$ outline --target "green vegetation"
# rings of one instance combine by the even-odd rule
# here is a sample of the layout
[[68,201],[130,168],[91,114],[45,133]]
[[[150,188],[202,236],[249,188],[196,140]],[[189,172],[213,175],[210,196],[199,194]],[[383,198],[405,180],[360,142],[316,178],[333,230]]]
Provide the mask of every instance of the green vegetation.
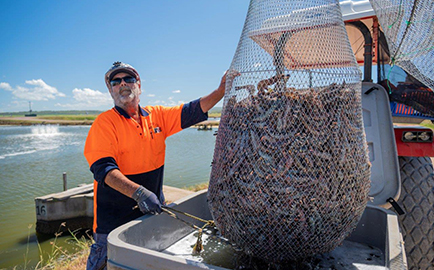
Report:
[[219,113],[210,113],[208,114],[209,118],[220,118],[221,114]]
[[222,110],[222,107],[215,107],[211,109],[208,113],[209,118],[220,118]]
[[0,113],[0,125],[26,125],[47,124],[70,125],[90,125],[101,112],[102,111],[43,111],[39,112],[32,112],[38,115],[35,117],[25,117],[26,112]]
[[434,125],[432,121],[428,120],[424,120],[420,125],[431,129],[434,130]]
[[[35,111],[36,117],[24,117],[29,112],[13,112],[9,113],[5,112],[0,114],[0,125],[26,125],[47,124],[70,125],[90,125],[101,112],[93,110],[91,111]],[[222,108],[220,107],[210,109],[209,114],[209,118],[219,118],[221,115]]]
[[38,119],[55,120],[78,121],[90,120],[94,121],[97,116],[98,115],[46,115],[44,116],[39,116],[35,117]]
[[44,122],[42,121],[34,120],[30,120],[8,119],[4,119],[0,118],[0,125],[20,125],[24,126],[25,125],[34,125],[41,124]]
[[206,183],[202,183],[187,187],[183,187],[182,189],[184,189],[195,192],[198,191],[203,190],[208,188],[209,184],[207,181]]
[[[39,246],[40,257],[36,267],[31,268],[37,270],[81,270],[86,268],[87,259],[90,251],[90,246],[94,240],[89,236],[87,237],[83,236],[79,238],[76,233],[69,231],[73,243],[75,247],[73,252],[69,252],[57,245],[57,239],[62,233],[55,234],[54,240],[50,242],[51,246],[50,254],[44,254]],[[183,189],[189,190],[194,192],[208,188],[208,182],[187,187],[183,187]],[[28,247],[27,251],[24,255],[24,269],[28,269],[30,262],[28,259]],[[29,225],[28,240],[29,242],[30,233],[33,225]],[[60,225],[65,227],[65,222]],[[13,268],[17,270],[17,267]]]
[[[72,243],[74,247],[72,251],[67,251],[56,243],[61,233],[56,233],[54,240],[50,242],[51,248],[48,252],[43,252],[40,245],[38,243],[39,251],[39,260],[35,266],[32,266],[28,258],[30,233],[33,226],[31,223],[28,227],[28,240],[26,254],[24,254],[24,264],[22,269],[49,270],[78,270],[85,269],[87,260],[90,250],[90,246],[92,242],[91,237],[87,237],[83,236],[78,239],[77,232],[69,231],[71,239],[69,239]],[[22,268],[16,265],[13,269],[20,269]],[[63,222],[60,227],[65,226]]]
[[[61,117],[67,116],[76,117],[81,116],[86,117],[90,117],[99,115],[103,111],[95,110],[72,110],[68,111],[33,111],[31,112],[37,114],[37,117],[40,118],[42,117],[46,119],[47,116],[52,117],[56,116]],[[0,112],[0,118],[3,117],[23,117],[30,112],[26,111],[22,111],[20,112]],[[212,108],[209,112],[209,116],[214,118],[216,114],[219,117],[222,111],[222,107],[214,107],[216,108]],[[67,119],[65,120],[69,120],[71,119]]]
[[[34,113],[38,115],[38,117],[43,116],[48,116],[67,115],[97,115],[101,113],[103,111],[93,110],[86,111],[82,110],[72,110],[70,111],[32,111],[32,113]],[[0,112],[0,117],[23,117],[30,112],[26,111],[22,111],[20,112]]]
[[21,118],[1,118],[0,116],[0,125],[19,125],[23,126],[34,125],[43,125],[47,124],[56,125],[91,125],[93,121],[94,120],[56,120],[41,118],[30,117],[25,119]]
[[46,261],[43,260],[41,255],[41,260],[39,263],[40,266],[35,268],[37,270],[78,270],[86,268],[87,259],[90,251],[90,246],[93,241],[83,236],[79,240],[74,232],[70,232],[71,235],[75,245],[75,253],[68,252],[64,250],[60,247],[56,245],[55,240],[52,244],[52,249],[51,253]]

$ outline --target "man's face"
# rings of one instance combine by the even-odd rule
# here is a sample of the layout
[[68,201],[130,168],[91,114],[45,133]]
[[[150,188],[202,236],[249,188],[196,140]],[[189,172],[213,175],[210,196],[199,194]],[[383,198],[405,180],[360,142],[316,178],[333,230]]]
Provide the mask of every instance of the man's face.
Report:
[[[133,102],[139,104],[139,97],[141,93],[140,81],[133,83],[127,83],[123,78],[119,84],[110,87],[110,93],[114,101],[115,105],[122,107],[124,107]],[[131,77],[131,75],[127,73],[122,72],[115,75],[112,80],[120,78]]]

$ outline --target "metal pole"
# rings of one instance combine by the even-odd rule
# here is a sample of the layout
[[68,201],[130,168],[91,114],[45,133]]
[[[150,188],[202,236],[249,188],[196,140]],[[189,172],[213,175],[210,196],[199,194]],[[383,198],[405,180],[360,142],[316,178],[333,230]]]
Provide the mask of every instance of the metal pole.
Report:
[[369,29],[364,23],[359,21],[354,21],[356,22],[349,22],[345,24],[350,25],[351,25],[355,27],[363,34],[365,43],[364,46],[364,77],[363,82],[372,82],[372,37]]
[[66,172],[63,172],[63,191],[66,191],[67,189],[67,176]]

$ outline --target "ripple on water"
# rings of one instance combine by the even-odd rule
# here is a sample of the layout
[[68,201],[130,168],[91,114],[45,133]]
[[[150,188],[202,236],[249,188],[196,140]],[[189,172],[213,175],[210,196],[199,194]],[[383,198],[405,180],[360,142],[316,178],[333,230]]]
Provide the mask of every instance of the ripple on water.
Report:
[[[34,198],[63,190],[62,174],[67,171],[68,188],[77,186],[82,183],[92,183],[93,177],[83,153],[85,141],[90,126],[73,127],[69,126],[41,127],[36,126],[28,127],[8,127],[0,126],[0,204],[2,208],[0,224],[0,268],[10,268],[23,263],[23,255],[26,249],[19,246],[19,241],[27,236],[29,223],[34,225],[30,230],[34,233],[36,218]],[[167,146],[165,172],[165,184],[180,187],[202,183],[208,181],[215,140],[212,132],[205,132],[194,129],[188,129],[168,138],[166,142]],[[38,260],[38,245],[30,245],[30,253],[29,257],[33,262]],[[43,249],[45,244],[41,244]]]

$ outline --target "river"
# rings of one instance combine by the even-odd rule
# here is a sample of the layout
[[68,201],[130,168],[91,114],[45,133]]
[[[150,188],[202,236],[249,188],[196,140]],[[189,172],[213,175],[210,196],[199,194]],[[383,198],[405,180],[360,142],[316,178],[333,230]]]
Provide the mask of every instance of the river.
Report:
[[[36,220],[34,198],[63,190],[63,183],[62,178],[63,172],[67,172],[68,188],[75,187],[83,183],[92,183],[92,175],[83,154],[84,143],[90,126],[75,126],[38,125],[34,126],[0,126],[0,204],[1,208],[0,231],[0,269],[11,269],[16,265],[18,270],[24,268],[26,262],[29,269],[38,262],[41,248],[43,255],[51,252],[53,238],[42,237],[35,234],[35,226]],[[176,187],[183,187],[208,182],[210,173],[210,167],[215,141],[214,131],[198,131],[192,127],[168,138],[166,142],[167,146],[166,155],[164,184]],[[69,249],[70,237],[61,237],[56,240],[59,245]]]

